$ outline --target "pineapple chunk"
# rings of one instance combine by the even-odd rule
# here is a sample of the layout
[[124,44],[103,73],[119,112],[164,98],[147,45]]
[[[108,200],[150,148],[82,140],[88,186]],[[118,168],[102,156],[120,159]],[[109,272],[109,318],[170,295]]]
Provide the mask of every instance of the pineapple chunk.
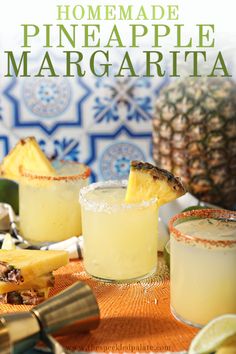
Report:
[[0,295],[0,304],[22,305],[29,305],[34,306],[39,304],[48,298],[50,289],[50,287],[46,287],[48,288],[33,289],[35,288],[21,289],[14,291],[1,294]]
[[[64,251],[55,251],[27,250],[0,250],[0,279],[6,282],[11,282],[18,283],[30,281],[35,278],[53,271],[62,266],[66,265],[68,262],[68,253]],[[8,273],[10,277],[8,280]]]
[[40,148],[35,138],[33,137],[29,137],[20,140],[17,144],[3,160],[0,166],[0,173],[3,177],[15,180],[19,180],[20,176],[20,169],[23,168],[23,169],[47,175],[51,175],[56,173],[50,162]]
[[151,164],[138,161],[132,161],[131,165],[125,201],[129,203],[135,203],[150,199],[156,197],[158,200],[158,205],[160,206],[176,199],[186,193],[186,191],[180,179],[169,172],[165,170],[159,168]]
[[26,290],[31,289],[47,289],[53,287],[55,282],[53,274],[51,272],[49,273],[33,279],[30,281],[25,281],[19,284],[15,283],[11,283],[0,281],[0,295],[6,293],[14,291]]

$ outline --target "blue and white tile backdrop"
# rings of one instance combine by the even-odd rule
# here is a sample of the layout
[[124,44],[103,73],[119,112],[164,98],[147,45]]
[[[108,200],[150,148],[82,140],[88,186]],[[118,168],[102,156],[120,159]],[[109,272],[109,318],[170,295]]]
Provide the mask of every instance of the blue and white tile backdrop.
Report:
[[[152,161],[152,126],[151,121],[154,111],[154,103],[161,88],[169,82],[167,78],[125,78],[117,80],[112,77],[96,78],[92,76],[68,78],[63,77],[57,78],[3,78],[1,73],[0,86],[0,159],[2,159],[20,138],[27,136],[34,135],[47,155],[59,159],[65,159],[82,162],[89,165],[92,170],[92,180],[126,178],[129,170],[129,160],[138,159]],[[37,20],[48,24],[55,17],[53,13],[56,2],[41,1],[33,3],[27,0],[19,2],[10,0],[4,4],[7,13],[1,10],[0,15],[0,47],[1,53],[5,50],[12,50],[15,44],[15,51],[21,50],[20,36],[17,32],[20,23],[38,23]],[[182,1],[182,7],[187,5],[189,10],[181,13],[183,22],[198,23],[204,22],[199,16],[199,22],[194,16],[197,12],[201,14],[201,5],[191,4]],[[34,55],[30,57],[31,67],[38,67],[42,44],[39,39],[32,51]],[[64,63],[60,57],[50,49],[57,72],[63,71]],[[120,52],[112,56],[113,67],[121,62]],[[144,64],[141,57],[135,56],[136,68],[142,68]],[[235,72],[233,65],[235,52],[230,49],[230,61],[231,69]],[[226,30],[230,22],[223,24],[219,16],[218,26],[223,26]],[[227,46],[235,45],[232,38],[230,45],[230,36],[227,36]],[[211,18],[211,23],[217,20],[218,9],[216,16]],[[14,12],[10,10],[13,5],[18,7]],[[192,11],[192,16],[188,17],[188,11]],[[124,0],[118,3],[127,4]],[[49,9],[45,13],[45,5]],[[7,15],[11,17],[8,22]],[[28,7],[22,6],[27,3]],[[144,40],[143,46],[147,45]],[[151,1],[146,0],[145,4]]]
[[[112,77],[98,78],[91,76],[84,78],[49,77],[39,78],[18,78],[4,79],[0,99],[0,160],[20,138],[32,135],[36,137],[41,147],[49,157],[83,162],[91,167],[92,173],[92,180],[105,179],[119,179],[127,177],[129,170],[129,163],[131,159],[152,160],[151,121],[154,110],[154,103],[159,91],[167,82],[167,78],[122,78],[118,80]],[[59,72],[61,63],[59,59],[57,65]]]

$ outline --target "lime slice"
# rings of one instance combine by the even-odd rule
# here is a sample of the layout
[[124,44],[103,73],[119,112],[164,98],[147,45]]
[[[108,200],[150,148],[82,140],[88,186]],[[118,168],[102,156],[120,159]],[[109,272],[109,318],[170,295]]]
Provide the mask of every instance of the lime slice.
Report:
[[168,266],[169,269],[170,267],[170,241],[168,241],[165,246],[163,253],[163,256],[167,266]]
[[195,210],[205,209],[209,209],[210,207],[205,206],[195,205],[196,206],[192,206],[185,208],[187,209],[182,210],[182,212],[185,212]]
[[214,352],[222,346],[232,337],[236,336],[236,315],[232,314],[228,314],[216,318],[211,321],[204,327],[200,331],[193,340],[190,346],[188,354],[205,354]]
[[6,203],[10,204],[13,208],[16,214],[18,214],[19,210],[19,199],[18,184],[15,182],[7,179],[1,178],[0,179],[0,202]]
[[4,237],[4,238],[1,249],[7,250],[11,250],[16,249],[16,247],[14,242],[10,234],[8,232]]

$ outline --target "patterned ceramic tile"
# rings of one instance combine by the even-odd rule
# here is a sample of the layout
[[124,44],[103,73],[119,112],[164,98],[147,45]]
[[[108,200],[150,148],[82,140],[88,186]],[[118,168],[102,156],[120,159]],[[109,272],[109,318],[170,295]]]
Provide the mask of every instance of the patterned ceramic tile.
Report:
[[9,149],[8,138],[7,136],[0,135],[0,158],[2,158],[7,154]]
[[14,125],[15,128],[27,128],[36,127],[40,129],[48,135],[52,135],[59,127],[80,127],[82,124],[82,106],[87,97],[90,93],[90,89],[80,80],[70,80],[66,78],[39,78],[29,77],[31,78],[17,79],[19,80],[14,79],[8,84],[2,94],[8,99],[12,106]]
[[[82,78],[73,77],[69,78],[61,77],[54,78],[46,77],[36,77],[3,79],[0,85],[1,92],[0,99],[0,158],[2,158],[15,143],[20,138],[31,135],[36,137],[42,148],[49,157],[60,159],[68,159],[86,163],[92,168],[92,179],[114,179],[127,178],[130,159],[152,160],[151,147],[151,121],[155,98],[162,86],[166,84],[166,80],[160,79],[136,78],[126,78],[116,79],[112,77],[97,78],[89,75]],[[30,58],[32,71],[39,64],[40,52]],[[58,72],[62,71],[63,62],[54,53],[53,59]],[[137,67],[142,71],[142,67],[137,62]],[[116,58],[119,62],[119,54]]]
[[94,133],[89,136],[89,140],[90,155],[89,159],[85,161],[92,168],[93,174],[92,173],[93,180],[102,179],[108,180],[109,179],[123,179],[127,178],[129,169],[129,163],[131,159],[151,160],[151,132],[143,133],[134,133],[124,125],[121,125],[118,129],[111,133]]

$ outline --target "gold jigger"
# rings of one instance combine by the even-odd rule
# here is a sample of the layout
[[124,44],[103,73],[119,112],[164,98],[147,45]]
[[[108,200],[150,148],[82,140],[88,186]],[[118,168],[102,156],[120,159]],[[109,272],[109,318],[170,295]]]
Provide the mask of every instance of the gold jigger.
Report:
[[51,298],[27,312],[22,312],[9,314],[5,314],[0,317],[0,354],[13,354],[23,353],[28,349],[32,348],[38,341],[47,339],[47,335],[51,333],[63,335],[68,334],[79,333],[91,330],[97,328],[99,323],[100,317],[98,305],[95,297],[92,291],[88,285],[82,282],[78,282],[55,296]]

